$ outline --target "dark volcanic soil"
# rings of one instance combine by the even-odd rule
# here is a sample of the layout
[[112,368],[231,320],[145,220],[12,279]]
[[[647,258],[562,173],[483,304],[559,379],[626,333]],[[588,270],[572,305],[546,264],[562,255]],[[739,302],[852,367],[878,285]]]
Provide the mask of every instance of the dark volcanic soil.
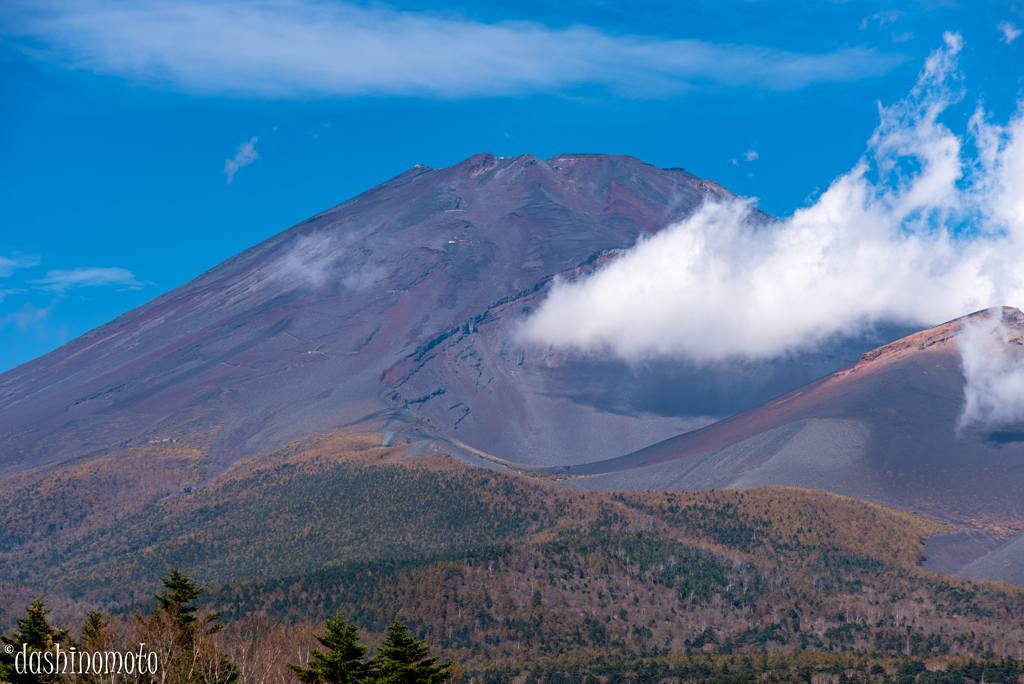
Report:
[[[970,527],[1021,526],[1024,521],[1024,429],[1024,425],[955,429],[964,403],[964,378],[954,337],[960,328],[961,319],[907,337],[868,353],[856,363],[762,405],[705,428],[673,438],[619,458],[549,471],[592,476],[569,481],[572,487],[612,489],[704,489],[778,484],[817,488],[864,498]],[[1003,320],[1012,331],[1024,332],[1024,317],[1018,309],[1006,308]]]

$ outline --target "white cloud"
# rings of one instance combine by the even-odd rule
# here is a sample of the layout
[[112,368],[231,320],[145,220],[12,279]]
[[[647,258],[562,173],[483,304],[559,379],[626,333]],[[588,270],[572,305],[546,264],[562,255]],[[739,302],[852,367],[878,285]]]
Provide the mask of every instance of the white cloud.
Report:
[[991,125],[979,110],[969,128],[979,154],[973,159],[962,160],[961,139],[937,120],[944,109],[961,97],[955,59],[963,44],[958,35],[946,34],[946,45],[928,58],[917,85],[905,100],[880,109],[881,120],[860,163],[838,179],[811,205],[784,221],[767,225],[752,224],[750,207],[742,201],[706,204],[689,220],[660,231],[588,278],[573,282],[560,279],[521,332],[525,339],[552,346],[610,350],[627,359],[669,354],[704,361],[733,357],[764,358],[812,347],[833,335],[856,333],[883,320],[930,326],[992,305],[1024,305],[1024,140],[1024,107],[1004,126]]
[[352,292],[364,290],[387,276],[389,270],[381,263],[370,260],[361,250],[347,249],[352,243],[352,237],[339,237],[332,235],[302,236],[295,241],[283,258],[267,271],[268,277],[281,279],[291,284],[319,289],[329,284],[339,284],[345,289]]
[[147,281],[138,281],[136,277],[132,272],[122,268],[107,268],[82,267],[69,270],[52,270],[48,271],[45,278],[25,281],[40,290],[62,293],[68,290],[84,287],[115,285],[128,290],[138,290],[144,286],[155,284]]
[[5,300],[7,296],[14,294],[22,294],[28,292],[21,288],[10,288],[8,289],[0,289],[0,304]]
[[284,279],[291,282],[308,285],[318,290],[332,280],[336,271],[340,269],[338,253],[344,254],[344,250],[335,248],[337,243],[332,236],[315,235],[299,237],[288,251],[283,259],[277,262],[270,272],[271,277]]
[[400,12],[378,5],[316,2],[312,0],[262,0],[249,3],[189,0],[139,0],[130,4],[113,0],[7,0],[0,10],[0,32],[22,43],[25,52],[61,65],[204,94],[253,96],[270,98],[375,94],[397,94],[448,98],[550,92],[585,85],[607,86],[624,95],[664,97],[706,84],[791,90],[826,82],[845,82],[882,75],[907,58],[857,46],[823,54],[801,54],[748,45],[721,45],[697,40],[612,35],[585,24],[555,29],[530,21],[486,23],[423,12]]
[[1007,45],[1011,44],[1022,34],[1022,30],[1017,28],[1014,24],[1006,21],[1001,21],[997,28],[1003,33],[1003,40]]
[[14,252],[8,257],[0,256],[0,278],[10,277],[15,270],[32,267],[40,264],[40,258],[35,255],[30,255],[19,252]]
[[10,325],[14,325],[22,331],[28,330],[31,327],[47,321],[49,317],[56,305],[56,301],[54,301],[44,307],[39,307],[31,303],[24,304],[20,310],[1,316],[0,317],[0,328],[6,327]]
[[240,145],[233,159],[225,160],[225,164],[223,172],[226,176],[226,183],[230,185],[232,183],[234,176],[240,168],[247,166],[259,159],[259,155],[255,149],[255,145],[258,141],[258,137],[253,136],[250,140]]
[[888,24],[895,23],[903,13],[898,11],[882,11],[864,18],[860,24],[860,29],[864,30],[872,23],[877,21],[880,29]]
[[759,159],[759,155],[756,151],[752,149],[748,149],[744,156],[745,160],[749,162]]
[[966,382],[964,390],[965,402],[957,427],[963,428],[973,424],[992,426],[1017,422],[1024,419],[1024,342],[1020,333],[1008,328],[1002,321],[1002,310],[995,310],[964,323],[956,339]]

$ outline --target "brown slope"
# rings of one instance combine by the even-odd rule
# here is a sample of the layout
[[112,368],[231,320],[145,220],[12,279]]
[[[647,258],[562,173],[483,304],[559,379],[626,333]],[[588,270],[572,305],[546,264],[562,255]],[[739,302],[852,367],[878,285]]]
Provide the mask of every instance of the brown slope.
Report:
[[[569,475],[593,476],[570,481],[571,486],[584,488],[689,490],[779,484],[827,489],[925,513],[936,518],[975,526],[1024,524],[1024,426],[1002,426],[996,429],[966,428],[958,434],[956,428],[963,404],[964,379],[955,340],[962,318],[890,343],[864,355],[858,362],[771,401],[697,431],[686,433],[616,459],[552,470]],[[1013,330],[1024,333],[1024,317],[1018,309],[1005,308],[1003,321]]]

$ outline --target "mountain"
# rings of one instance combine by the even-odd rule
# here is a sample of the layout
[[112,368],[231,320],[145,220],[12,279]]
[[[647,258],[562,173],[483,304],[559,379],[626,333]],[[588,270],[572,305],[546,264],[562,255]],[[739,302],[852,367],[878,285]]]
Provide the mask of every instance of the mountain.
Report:
[[[727,190],[678,169],[658,169],[626,156],[562,155],[546,160],[479,155],[448,169],[416,168],[247,250],[180,288],[0,378],[0,626],[9,629],[34,597],[44,593],[62,627],[80,624],[86,610],[102,607],[131,647],[161,577],[177,565],[208,587],[204,609],[222,610],[243,658],[277,653],[274,668],[307,651],[324,618],[342,611],[379,643],[381,629],[396,617],[486,682],[682,680],[880,682],[883,671],[909,682],[1015,681],[1023,670],[1002,655],[1019,655],[1024,589],[934,574],[1019,580],[1019,478],[1024,440],[1018,426],[955,429],[965,396],[956,320],[879,347],[868,337],[835,341],[823,351],[766,363],[738,363],[699,368],[669,361],[632,366],[608,357],[518,347],[513,333],[558,277],[579,277]],[[1006,308],[1003,321],[1020,340],[1024,315]],[[686,433],[711,415],[739,414]],[[554,464],[532,473],[509,462]],[[863,499],[770,484],[828,489]]]
[[554,277],[583,275],[642,238],[690,215],[704,200],[732,196],[725,188],[679,169],[659,169],[631,157],[585,154],[503,158],[481,153],[445,170],[418,166],[237,255],[191,281],[44,356],[0,375],[0,476],[53,464],[114,455],[121,449],[172,440],[202,444],[208,481],[240,457],[279,447],[299,437],[357,424],[380,432],[385,443],[443,441],[447,449],[477,463],[474,449],[520,463],[571,464],[619,456],[759,403],[838,368],[879,343],[877,338],[841,341],[825,352],[766,363],[699,368],[665,361],[634,367],[612,358],[524,348],[513,341],[517,325],[545,295]]
[[993,528],[995,534],[988,549],[983,544],[960,560],[968,563],[1024,527],[1024,424],[972,425],[957,429],[965,398],[965,379],[956,338],[967,320],[979,322],[1000,314],[1010,338],[999,343],[1019,346],[1024,330],[1024,315],[1017,309],[1007,309],[981,312],[909,336],[865,354],[859,361],[770,401],[699,430],[686,433],[620,457],[586,464],[544,469],[562,475],[587,475],[567,482],[572,487],[623,490],[696,490],[783,485],[823,489],[921,513],[935,519],[975,528]]

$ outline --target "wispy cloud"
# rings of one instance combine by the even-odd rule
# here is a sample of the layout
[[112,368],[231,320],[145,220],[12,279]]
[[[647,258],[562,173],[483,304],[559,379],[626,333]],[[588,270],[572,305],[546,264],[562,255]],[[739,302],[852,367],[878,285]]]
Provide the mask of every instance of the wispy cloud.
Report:
[[223,172],[226,176],[226,182],[229,186],[232,183],[234,176],[240,168],[247,166],[259,159],[259,155],[255,149],[255,145],[258,141],[258,137],[253,136],[250,140],[240,145],[233,159],[225,160],[225,164]]
[[27,292],[27,290],[20,288],[11,288],[7,289],[0,289],[0,304],[4,301],[6,297],[15,294],[22,294]]
[[882,75],[907,59],[903,56],[855,46],[824,54],[801,54],[748,45],[722,45],[696,40],[614,35],[585,25],[554,29],[535,22],[486,23],[423,12],[401,12],[384,7],[308,0],[265,0],[248,3],[188,0],[140,0],[131,4],[109,0],[8,0],[0,11],[0,31],[32,55],[64,66],[204,94],[223,94],[269,98],[377,94],[393,94],[450,98],[547,92],[587,85],[605,86],[627,96],[645,97],[677,94],[702,85],[753,86],[770,90],[793,90],[824,82],[846,82]]
[[52,270],[48,271],[45,278],[25,281],[28,284],[33,285],[36,289],[51,292],[62,293],[72,289],[97,286],[116,286],[128,290],[137,290],[154,283],[146,281],[139,281],[131,271],[121,268],[109,268],[81,267],[69,270]]
[[11,313],[0,316],[0,329],[12,325],[16,326],[19,330],[24,331],[32,327],[47,321],[54,308],[58,302],[54,301],[44,307],[38,307],[30,302],[23,305],[22,308]]
[[18,252],[12,252],[9,257],[0,256],[0,278],[5,278],[11,276],[15,270],[32,267],[40,264],[40,258],[36,255],[31,255]]
[[1011,44],[1022,34],[1022,30],[1018,28],[1013,24],[1007,21],[1001,21],[997,28],[1003,33],[1003,40],[1007,45]]
[[860,24],[860,29],[864,30],[871,24],[877,22],[880,29],[888,24],[895,23],[903,13],[898,11],[882,11],[864,18]]
[[750,148],[738,158],[731,158],[727,161],[734,166],[739,166],[741,157],[745,162],[751,162],[759,159],[759,153]]
[[881,119],[862,162],[838,179],[811,205],[786,220],[766,226],[750,222],[751,210],[745,202],[706,203],[692,218],[657,233],[585,280],[556,282],[550,295],[524,326],[523,337],[546,345],[609,350],[629,359],[669,354],[708,362],[731,357],[764,358],[812,347],[834,335],[854,334],[883,320],[930,326],[992,305],[1024,305],[1024,134],[1024,102],[1005,127],[989,122],[982,111],[976,112],[968,128],[977,156],[963,159],[963,140],[938,120],[944,110],[963,96],[956,64],[963,40],[947,33],[945,46],[928,57],[916,88],[903,100],[881,110]]
[[348,249],[353,244],[351,238],[330,234],[300,237],[267,274],[270,278],[281,279],[291,284],[319,289],[328,285],[341,287],[351,292],[364,290],[387,276],[388,271],[384,263],[370,258],[361,249]]

